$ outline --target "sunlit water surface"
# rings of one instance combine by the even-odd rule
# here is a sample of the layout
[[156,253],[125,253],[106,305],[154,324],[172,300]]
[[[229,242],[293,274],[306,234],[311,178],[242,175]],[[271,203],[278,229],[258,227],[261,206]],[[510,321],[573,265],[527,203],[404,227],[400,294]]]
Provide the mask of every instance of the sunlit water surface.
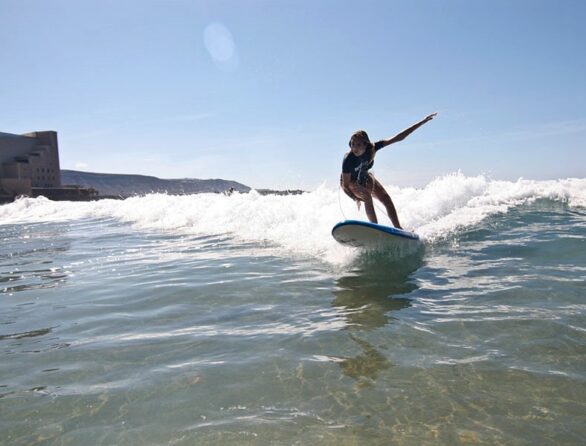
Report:
[[[0,445],[167,445],[228,444],[443,445],[474,444],[581,445],[586,435],[586,207],[571,204],[582,192],[560,198],[534,192],[498,199],[485,190],[469,186],[476,179],[452,177],[443,180],[462,185],[468,200],[440,204],[433,219],[418,208],[405,208],[405,222],[426,237],[423,251],[402,260],[385,253],[360,253],[337,246],[327,233],[341,213],[336,193],[322,190],[300,197],[151,196],[120,202],[52,203],[40,198],[0,207],[0,404]],[[290,216],[319,214],[316,204],[329,219],[313,229]],[[414,190],[394,191],[398,201],[410,201]],[[198,205],[215,215],[217,228],[208,224]],[[452,225],[457,213],[469,218]]]

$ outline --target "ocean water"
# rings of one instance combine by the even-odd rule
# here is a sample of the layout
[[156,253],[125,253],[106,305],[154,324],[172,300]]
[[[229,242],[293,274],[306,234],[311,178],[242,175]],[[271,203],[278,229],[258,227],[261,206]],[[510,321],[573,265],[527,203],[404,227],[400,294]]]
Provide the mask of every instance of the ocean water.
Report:
[[417,231],[424,240],[422,251],[401,259],[388,252],[364,252],[339,246],[330,236],[331,226],[345,218],[365,218],[337,188],[325,185],[300,196],[263,196],[256,194],[171,196],[161,195],[83,203],[25,199],[0,207],[0,443],[4,445],[470,445],[582,445],[586,439],[586,179],[507,182],[455,174],[439,178],[421,189],[389,187],[404,227]]

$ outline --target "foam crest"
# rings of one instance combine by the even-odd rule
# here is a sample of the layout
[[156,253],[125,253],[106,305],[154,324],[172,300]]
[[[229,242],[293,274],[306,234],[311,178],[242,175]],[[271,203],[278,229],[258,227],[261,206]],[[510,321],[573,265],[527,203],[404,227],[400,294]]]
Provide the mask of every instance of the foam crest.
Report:
[[[398,205],[404,215],[404,219],[427,241],[432,241],[450,236],[454,233],[476,225],[489,216],[505,213],[512,207],[533,202],[538,199],[545,199],[565,203],[572,207],[586,207],[586,179],[569,179],[546,181],[518,180],[514,182],[491,180],[485,176],[467,177],[460,173],[456,173],[435,179],[422,190],[398,191],[399,201]],[[399,200],[404,200],[403,205]]]
[[[323,185],[306,194],[284,196],[270,195],[264,196],[253,191],[247,194],[236,193],[230,196],[218,194],[203,194],[180,196],[156,194],[122,200],[104,200],[93,202],[54,202],[41,197],[36,199],[25,198],[0,207],[0,224],[51,222],[92,219],[112,219],[130,224],[137,229],[169,233],[199,235],[228,235],[239,241],[258,243],[283,250],[290,254],[320,258],[332,263],[345,263],[355,255],[355,251],[338,245],[329,234],[335,222],[345,219],[365,219],[364,209],[359,211],[351,200],[337,189]],[[572,207],[586,207],[586,179],[567,179],[551,181],[538,181],[520,180],[513,182],[491,180],[485,176],[467,177],[460,173],[454,173],[434,180],[422,189],[387,187],[397,207],[403,226],[417,232],[429,242],[444,238],[477,224],[489,216],[506,212],[511,207],[543,198],[566,203]],[[388,219],[379,204],[377,211],[380,223],[388,225]]]

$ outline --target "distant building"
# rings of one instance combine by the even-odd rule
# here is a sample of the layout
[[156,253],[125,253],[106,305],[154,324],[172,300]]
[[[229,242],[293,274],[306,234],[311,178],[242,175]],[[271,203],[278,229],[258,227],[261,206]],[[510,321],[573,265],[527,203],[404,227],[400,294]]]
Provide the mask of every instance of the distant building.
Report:
[[20,195],[32,195],[32,187],[39,187],[60,188],[61,183],[57,133],[52,131],[30,133],[22,135],[16,135],[5,133],[0,133],[0,186],[5,192]]
[[0,200],[7,201],[21,195],[33,197],[42,195],[52,199],[71,200],[78,200],[89,199],[98,194],[95,190],[76,187],[62,187],[57,136],[57,131],[41,131],[18,135],[0,132]]

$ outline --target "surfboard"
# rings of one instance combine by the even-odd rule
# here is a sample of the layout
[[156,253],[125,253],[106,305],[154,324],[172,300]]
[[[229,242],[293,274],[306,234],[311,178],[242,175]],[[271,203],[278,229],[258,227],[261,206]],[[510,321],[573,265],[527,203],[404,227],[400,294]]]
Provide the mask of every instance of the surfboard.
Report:
[[417,250],[421,243],[419,236],[415,233],[387,226],[363,221],[353,220],[348,220],[337,223],[332,230],[332,235],[335,240],[344,245],[352,247],[380,250],[395,249],[410,252]]

